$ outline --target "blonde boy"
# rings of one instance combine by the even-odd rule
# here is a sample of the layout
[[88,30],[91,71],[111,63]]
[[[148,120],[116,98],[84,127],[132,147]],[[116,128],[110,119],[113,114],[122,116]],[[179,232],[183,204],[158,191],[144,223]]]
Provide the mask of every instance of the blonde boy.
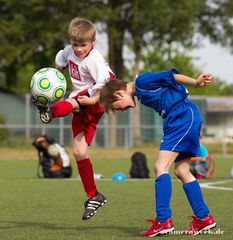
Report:
[[43,123],[49,123],[52,119],[65,116],[73,112],[72,127],[74,140],[73,153],[77,163],[77,168],[83,184],[86,193],[88,198],[84,205],[85,205],[85,210],[82,219],[85,220],[91,218],[95,213],[99,207],[105,205],[106,199],[102,194],[98,192],[95,182],[93,169],[91,161],[87,152],[88,145],[90,145],[95,134],[97,125],[105,110],[98,103],[88,106],[84,106],[80,104],[78,97],[85,95],[89,97],[95,96],[97,90],[103,86],[107,78],[116,77],[98,50],[93,47],[96,40],[96,30],[94,25],[88,20],[81,18],[74,18],[70,23],[68,30],[68,36],[70,40],[70,45],[59,51],[56,56],[56,68],[62,71],[68,68],[71,81],[73,86],[72,91],[68,99],[61,101],[51,107],[39,105],[40,118]]

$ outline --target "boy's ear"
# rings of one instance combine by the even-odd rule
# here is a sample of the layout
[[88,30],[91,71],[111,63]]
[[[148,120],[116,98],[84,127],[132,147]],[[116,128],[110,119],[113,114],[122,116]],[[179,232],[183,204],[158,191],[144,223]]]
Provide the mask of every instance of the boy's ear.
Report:
[[114,92],[114,96],[116,96],[118,98],[122,98],[124,94],[124,90],[117,90]]
[[96,42],[96,38],[94,38],[94,40],[92,42],[93,46]]

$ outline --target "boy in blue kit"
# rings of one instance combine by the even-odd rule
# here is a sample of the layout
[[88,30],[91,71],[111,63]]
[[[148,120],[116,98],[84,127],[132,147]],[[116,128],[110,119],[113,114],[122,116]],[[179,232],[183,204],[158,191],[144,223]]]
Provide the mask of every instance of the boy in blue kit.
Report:
[[147,72],[138,76],[134,82],[127,82],[117,79],[113,79],[105,84],[105,85],[100,91],[100,102],[105,109],[107,113],[117,110],[123,111],[129,108],[134,108],[136,104],[134,97],[136,96],[139,102],[146,106],[154,109],[164,119],[163,128],[164,133],[161,141],[160,150],[154,168],[156,176],[155,185],[156,211],[157,217],[152,220],[146,220],[153,225],[147,230],[142,232],[142,235],[150,237],[162,234],[168,233],[174,230],[172,219],[171,220],[172,212],[170,206],[170,202],[172,190],[171,178],[169,174],[169,170],[173,163],[175,164],[175,175],[182,181],[184,190],[190,205],[194,213],[190,224],[191,228],[182,232],[185,234],[191,234],[195,235],[204,230],[212,229],[216,224],[204,200],[199,184],[190,171],[190,158],[199,155],[199,141],[202,118],[198,108],[193,102],[188,99],[188,93],[184,85],[196,87],[201,87],[209,84],[212,78],[211,74],[201,74],[197,79],[191,78],[181,74],[175,69],[162,72]]

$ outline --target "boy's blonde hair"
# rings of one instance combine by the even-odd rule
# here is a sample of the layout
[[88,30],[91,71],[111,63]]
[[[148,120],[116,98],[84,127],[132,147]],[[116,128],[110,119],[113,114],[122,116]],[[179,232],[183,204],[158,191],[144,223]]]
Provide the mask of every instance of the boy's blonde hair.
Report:
[[96,37],[96,29],[93,23],[86,19],[82,18],[76,17],[70,23],[68,30],[68,36],[70,40],[71,41],[80,43],[87,42],[94,42]]
[[118,100],[117,96],[114,95],[115,91],[120,90],[126,90],[128,81],[127,83],[126,81],[119,79],[109,79],[109,81],[104,85],[100,91],[100,105],[102,105],[107,113],[109,113],[114,112],[113,103],[114,102]]

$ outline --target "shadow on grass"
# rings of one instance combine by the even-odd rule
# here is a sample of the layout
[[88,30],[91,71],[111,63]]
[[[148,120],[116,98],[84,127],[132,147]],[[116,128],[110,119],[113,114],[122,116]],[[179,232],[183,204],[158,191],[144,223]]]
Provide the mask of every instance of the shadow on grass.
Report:
[[96,234],[96,230],[106,231],[112,233],[112,231],[115,231],[124,233],[132,237],[136,237],[140,236],[140,233],[142,229],[135,227],[130,226],[132,225],[124,226],[108,225],[104,224],[100,226],[94,225],[96,226],[90,226],[89,224],[86,226],[69,226],[65,227],[58,224],[49,223],[41,222],[25,222],[19,221],[21,222],[11,221],[0,221],[0,230],[14,229],[19,228],[39,228],[47,230],[58,231],[63,231],[70,230],[75,231],[75,230],[79,233],[81,232],[90,234],[91,235],[93,230],[93,234]]

